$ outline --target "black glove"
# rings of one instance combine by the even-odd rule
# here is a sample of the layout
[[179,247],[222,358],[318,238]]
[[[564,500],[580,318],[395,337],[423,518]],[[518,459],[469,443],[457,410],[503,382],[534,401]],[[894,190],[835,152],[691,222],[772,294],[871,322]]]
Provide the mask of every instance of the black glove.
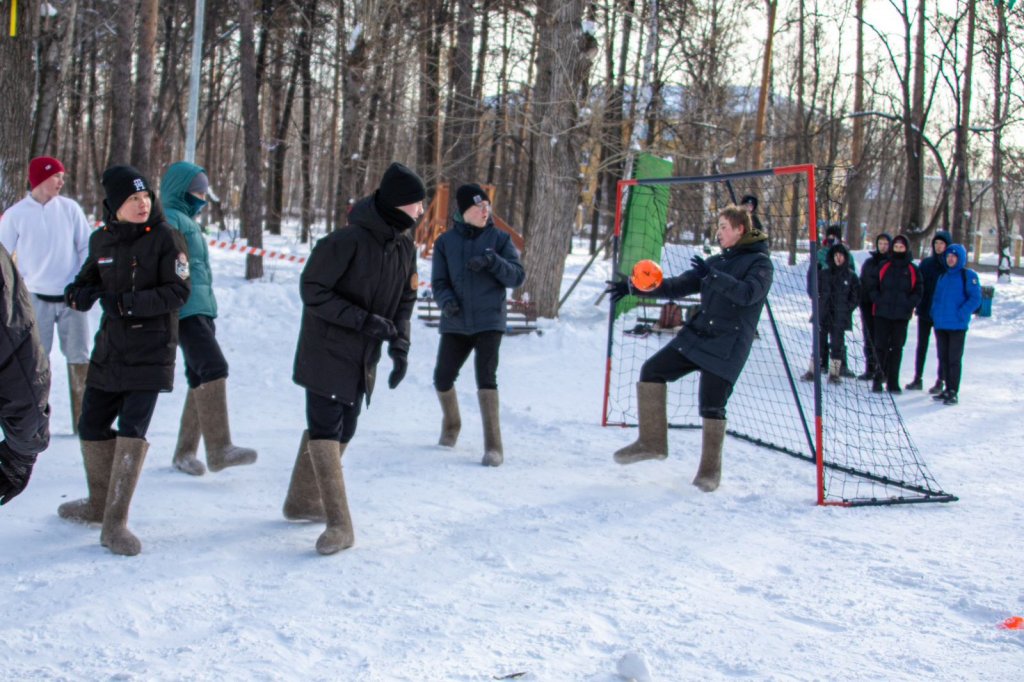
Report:
[[709,274],[710,269],[703,258],[698,255],[694,255],[691,259],[690,263],[693,271],[699,279],[704,279]]
[[24,490],[29,481],[36,457],[18,455],[11,450],[5,442],[0,442],[0,505],[5,505]]
[[442,311],[443,318],[453,318],[457,316],[461,313],[461,309],[457,301],[453,300],[444,304]]
[[120,295],[112,292],[104,292],[98,296],[101,308],[108,316],[119,318],[123,316]]
[[472,271],[476,272],[481,270],[488,269],[495,263],[495,253],[490,249],[486,249],[484,253],[471,259],[467,263],[467,268]]
[[100,297],[103,289],[99,286],[82,286],[76,287],[69,285],[65,290],[64,299],[67,306],[78,311],[87,311],[91,309],[96,300]]
[[606,281],[607,287],[605,293],[609,294],[612,303],[616,303],[626,296],[631,294],[631,288],[627,279],[616,281]]
[[405,377],[408,367],[407,353],[403,351],[398,351],[394,350],[389,352],[393,363],[393,368],[388,378],[388,385],[390,389],[395,389]]
[[389,341],[397,336],[397,328],[391,320],[375,314],[368,314],[365,319],[361,331],[367,335],[380,340]]

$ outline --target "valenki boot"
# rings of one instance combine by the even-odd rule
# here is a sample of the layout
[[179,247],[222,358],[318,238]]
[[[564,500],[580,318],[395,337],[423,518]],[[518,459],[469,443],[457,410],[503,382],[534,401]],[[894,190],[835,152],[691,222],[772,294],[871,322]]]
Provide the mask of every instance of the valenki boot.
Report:
[[442,408],[443,415],[442,422],[442,429],[438,444],[447,447],[454,447],[461,429],[461,419],[456,391],[454,387],[446,391],[437,391],[437,395]]
[[637,382],[639,422],[639,436],[635,442],[617,451],[614,455],[614,461],[620,464],[629,464],[650,459],[666,459],[668,452],[666,406],[667,387],[665,383],[647,382]]
[[702,454],[697,474],[692,484],[705,492],[712,492],[719,487],[721,475],[722,453],[727,421],[723,420],[704,418],[702,425]]
[[479,389],[478,394],[478,400],[483,424],[485,453],[482,459],[482,465],[496,467],[503,463],[503,450],[500,427],[499,406],[499,395],[497,389]]
[[127,556],[135,556],[141,552],[141,542],[127,527],[129,508],[138,482],[149,445],[144,439],[117,437],[116,445],[100,539],[102,545],[110,549],[111,553]]
[[205,474],[207,467],[196,457],[200,439],[200,429],[199,416],[194,393],[194,389],[189,389],[186,396],[180,423],[178,438],[172,462],[173,467],[178,470],[191,475],[198,476]]
[[806,381],[809,382],[814,381],[816,373],[816,365],[812,356],[809,362],[809,369],[800,377],[802,381]]
[[252,464],[257,460],[257,452],[250,448],[241,447],[232,444],[228,417],[225,379],[218,379],[201,385],[194,390],[198,411],[200,428],[205,444],[207,465],[210,471],[217,472],[229,467]]
[[72,431],[74,435],[78,435],[78,424],[81,414],[82,404],[89,364],[87,363],[70,363],[67,365],[68,371],[69,387],[72,415]]
[[302,435],[282,513],[287,520],[304,520],[322,522],[327,520],[308,446],[309,442],[308,429]]
[[58,515],[67,520],[83,523],[101,523],[103,519],[115,450],[116,438],[103,441],[80,441],[86,474],[89,497],[61,504],[58,509]]
[[829,361],[829,375],[828,380],[830,384],[838,384],[842,382],[841,373],[841,360],[837,359],[833,359]]
[[317,540],[316,549],[322,555],[329,555],[350,547],[354,544],[354,532],[348,506],[341,463],[341,459],[346,446],[334,440],[316,439],[308,441],[308,450],[313,466],[327,521],[327,527]]

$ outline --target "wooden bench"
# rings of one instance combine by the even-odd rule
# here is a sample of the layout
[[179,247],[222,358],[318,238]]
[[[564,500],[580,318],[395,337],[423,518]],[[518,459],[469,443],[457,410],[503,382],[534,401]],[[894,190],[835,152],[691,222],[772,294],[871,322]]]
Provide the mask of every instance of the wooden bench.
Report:
[[[507,300],[507,323],[506,334],[515,335],[534,333],[541,335],[543,331],[536,326],[537,316],[534,304],[530,302],[518,300]],[[425,322],[428,327],[439,327],[441,319],[441,312],[434,299],[429,294],[419,298],[417,304],[417,317]]]

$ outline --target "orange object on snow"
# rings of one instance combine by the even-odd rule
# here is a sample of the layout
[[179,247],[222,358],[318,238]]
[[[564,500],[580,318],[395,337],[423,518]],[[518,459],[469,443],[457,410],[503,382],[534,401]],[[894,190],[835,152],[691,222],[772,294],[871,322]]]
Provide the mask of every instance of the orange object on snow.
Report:
[[663,280],[663,273],[659,265],[652,260],[646,259],[637,261],[633,268],[631,276],[631,280],[634,288],[645,293],[653,290],[661,284]]
[[1006,619],[999,625],[1000,629],[1015,630],[1024,630],[1024,617],[1018,616],[1014,616]]

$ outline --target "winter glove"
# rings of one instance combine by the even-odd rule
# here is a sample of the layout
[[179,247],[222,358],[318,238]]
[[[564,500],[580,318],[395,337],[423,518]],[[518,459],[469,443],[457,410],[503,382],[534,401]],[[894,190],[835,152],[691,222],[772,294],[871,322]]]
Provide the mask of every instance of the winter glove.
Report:
[[389,341],[397,336],[397,330],[394,324],[391,320],[375,314],[368,314],[365,319],[361,330],[364,334],[380,340]]
[[442,311],[443,318],[453,318],[457,316],[461,313],[461,309],[457,301],[453,300],[444,304]]
[[467,263],[467,268],[472,271],[477,272],[481,270],[488,269],[493,266],[496,257],[494,251],[490,249],[486,249],[484,253],[471,259]]
[[626,296],[631,294],[631,288],[628,279],[624,279],[619,281],[606,281],[607,287],[604,292],[608,294],[613,304],[616,303]]
[[29,481],[36,457],[18,455],[8,447],[7,442],[0,442],[0,505],[5,505],[24,490]]
[[115,318],[119,318],[123,316],[123,309],[121,303],[121,295],[110,292],[104,292],[99,297],[100,305],[105,314]]
[[698,255],[694,255],[691,259],[690,263],[693,271],[699,279],[704,279],[709,274],[710,269],[703,258]]
[[388,352],[392,359],[393,368],[388,378],[388,385],[390,389],[395,389],[405,377],[408,367],[407,352],[398,350],[392,350]]
[[86,311],[90,310],[95,302],[100,296],[102,292],[102,288],[98,286],[84,286],[76,287],[69,285],[65,290],[65,304],[72,309],[79,311]]

